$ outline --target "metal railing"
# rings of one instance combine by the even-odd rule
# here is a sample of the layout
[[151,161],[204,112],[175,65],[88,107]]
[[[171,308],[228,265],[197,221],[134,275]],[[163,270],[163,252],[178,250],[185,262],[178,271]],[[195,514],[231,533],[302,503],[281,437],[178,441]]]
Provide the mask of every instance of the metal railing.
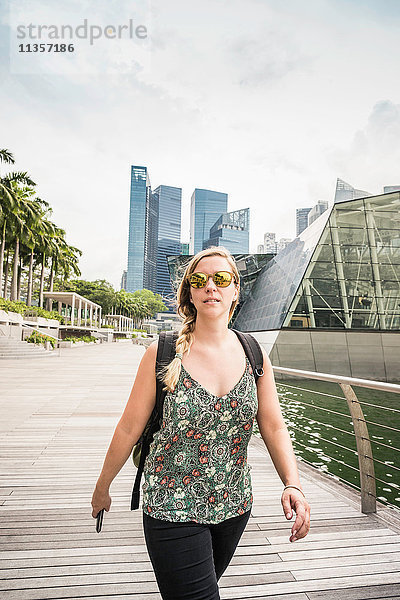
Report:
[[[384,428],[390,431],[400,433],[400,429],[371,421],[365,420],[361,404],[400,414],[400,410],[359,401],[353,387],[358,387],[400,394],[400,385],[370,380],[314,372],[282,367],[273,366],[273,371],[283,375],[334,383],[338,384],[342,390],[349,410],[354,432],[342,430],[332,425],[313,419],[309,420],[339,432],[354,436],[356,440],[360,481],[361,503],[361,512],[366,513],[376,513],[376,500],[377,496],[376,480],[400,491],[400,486],[376,477],[374,463],[379,463],[400,472],[400,467],[388,464],[373,457],[372,443],[378,443],[370,439],[368,424]],[[276,379],[276,384],[307,392],[338,399],[342,401],[344,397],[286,384],[284,380]],[[314,409],[348,418],[348,414],[295,399],[304,406],[310,406]],[[356,452],[352,449],[322,437],[318,434],[303,430],[297,427],[296,429],[338,447],[351,452]],[[400,452],[400,449],[384,443],[379,442],[379,446],[386,447],[395,452]],[[329,458],[342,464],[351,469],[356,470],[356,468],[330,456]],[[305,445],[296,440],[296,444],[306,447]]]

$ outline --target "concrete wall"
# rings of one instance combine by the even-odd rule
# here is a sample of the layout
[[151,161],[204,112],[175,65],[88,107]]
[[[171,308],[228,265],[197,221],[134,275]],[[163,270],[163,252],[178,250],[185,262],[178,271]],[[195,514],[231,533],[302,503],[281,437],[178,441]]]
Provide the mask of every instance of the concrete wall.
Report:
[[253,334],[267,351],[272,365],[368,379],[395,383],[400,383],[400,332],[343,331],[297,330],[279,330],[281,331],[258,332]]

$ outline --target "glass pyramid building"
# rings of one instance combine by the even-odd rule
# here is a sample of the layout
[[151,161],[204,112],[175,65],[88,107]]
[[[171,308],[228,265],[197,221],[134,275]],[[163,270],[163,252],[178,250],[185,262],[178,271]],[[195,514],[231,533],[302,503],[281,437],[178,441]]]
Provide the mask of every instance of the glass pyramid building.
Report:
[[244,331],[257,332],[287,329],[400,331],[400,191],[336,203],[326,211],[262,269],[236,318],[233,327]]

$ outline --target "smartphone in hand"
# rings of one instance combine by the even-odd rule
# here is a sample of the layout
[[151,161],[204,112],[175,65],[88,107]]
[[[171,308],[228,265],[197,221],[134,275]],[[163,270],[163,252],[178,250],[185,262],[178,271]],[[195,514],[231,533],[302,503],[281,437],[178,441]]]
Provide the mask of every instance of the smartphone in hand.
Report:
[[99,513],[97,514],[96,519],[96,532],[98,533],[101,531],[102,527],[104,511],[104,509],[101,509]]

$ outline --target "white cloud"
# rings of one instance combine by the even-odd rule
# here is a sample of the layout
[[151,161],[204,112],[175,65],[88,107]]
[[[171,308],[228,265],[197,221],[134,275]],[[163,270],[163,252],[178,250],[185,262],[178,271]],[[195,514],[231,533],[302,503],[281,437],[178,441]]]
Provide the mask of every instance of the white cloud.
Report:
[[[342,177],[357,187],[374,192],[398,179],[398,109],[400,90],[397,66],[400,42],[396,28],[400,19],[392,12],[390,22],[382,9],[364,13],[361,5],[335,0],[312,0],[308,2],[268,0],[205,0],[201,3],[153,0],[148,16],[151,50],[148,68],[129,72],[108,45],[105,53],[92,54],[96,70],[85,74],[85,63],[79,63],[78,73],[18,75],[9,71],[5,41],[0,49],[3,83],[1,91],[1,146],[14,151],[20,169],[28,170],[39,185],[40,195],[54,206],[54,221],[67,231],[69,242],[85,250],[81,263],[85,278],[107,278],[117,286],[126,263],[130,164],[148,165],[153,187],[161,183],[183,187],[184,240],[188,240],[189,202],[194,186],[229,192],[230,210],[251,206],[251,248],[255,250],[265,231],[276,231],[278,238],[295,236],[295,207],[309,206],[324,198],[332,202],[336,177]],[[102,1],[81,3],[74,0],[55,4],[37,0],[40,18],[45,19],[50,5],[60,7],[60,19],[71,9],[76,21],[86,18],[116,22],[128,18],[133,5],[131,1]],[[7,23],[8,15],[3,13],[2,22]]]
[[348,181],[357,188],[365,189],[372,193],[383,193],[383,185],[400,185],[400,104],[396,104],[388,100],[384,100],[375,104],[364,127],[356,132],[349,148],[335,151],[332,155],[332,165],[340,173],[340,177]]

